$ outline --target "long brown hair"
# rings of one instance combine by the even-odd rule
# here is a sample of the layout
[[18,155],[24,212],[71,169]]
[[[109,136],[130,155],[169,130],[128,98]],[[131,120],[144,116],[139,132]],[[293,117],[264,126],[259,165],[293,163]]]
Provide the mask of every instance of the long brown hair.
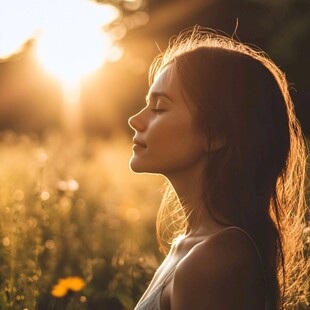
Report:
[[[214,219],[223,224],[232,223],[246,230],[254,239],[260,251],[264,264],[268,300],[270,309],[294,308],[298,300],[298,292],[304,280],[308,267],[304,258],[302,237],[305,221],[306,204],[304,194],[304,188],[306,157],[305,144],[300,126],[295,114],[294,106],[289,93],[289,87],[284,73],[262,51],[200,27],[196,27],[182,33],[171,41],[167,50],[159,55],[154,61],[150,69],[150,85],[156,76],[169,64],[182,85],[182,90],[196,108],[195,118],[197,129],[205,134],[211,143],[214,138],[220,136],[225,138],[226,145],[218,151],[208,153],[207,167],[204,173],[204,204]],[[187,229],[187,222],[171,186],[168,186],[157,219],[157,233],[160,244],[163,245],[163,226],[167,225],[166,215],[174,217],[173,223],[178,222],[172,229],[179,233]],[[172,210],[167,211],[172,204]]]

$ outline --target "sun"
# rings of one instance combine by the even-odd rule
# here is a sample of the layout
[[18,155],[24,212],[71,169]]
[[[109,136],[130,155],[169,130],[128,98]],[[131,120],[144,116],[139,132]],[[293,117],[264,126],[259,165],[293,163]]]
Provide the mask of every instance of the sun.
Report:
[[[25,41],[31,37],[35,37],[37,42],[36,47],[36,54],[37,58],[44,68],[63,82],[70,83],[80,80],[84,76],[96,70],[107,61],[111,57],[111,50],[115,51],[115,47],[111,38],[108,33],[103,31],[104,26],[119,18],[120,12],[115,6],[104,4],[99,4],[93,1],[87,0],[62,0],[44,1],[30,0],[26,1],[22,0],[1,1],[2,11],[0,14],[0,29],[12,29],[0,34],[3,39],[0,48],[0,58],[5,57],[12,53]],[[116,54],[121,57],[119,50]]]
[[39,37],[37,47],[37,56],[45,68],[62,80],[66,82],[79,79],[83,76],[94,71],[108,59],[113,43],[109,34],[102,31],[102,26],[109,23],[114,20],[119,16],[119,12],[114,6],[108,5],[101,5],[88,1],[67,0],[67,5],[65,5],[63,0],[57,6],[53,0],[53,12],[52,16],[44,21],[42,34]]
[[112,41],[108,34],[102,33],[93,29],[82,28],[78,25],[73,23],[68,23],[65,31],[61,32],[61,28],[51,28],[42,35],[37,42],[36,53],[38,59],[46,70],[65,82],[69,82],[79,79],[83,76],[92,72],[104,63],[112,46]]

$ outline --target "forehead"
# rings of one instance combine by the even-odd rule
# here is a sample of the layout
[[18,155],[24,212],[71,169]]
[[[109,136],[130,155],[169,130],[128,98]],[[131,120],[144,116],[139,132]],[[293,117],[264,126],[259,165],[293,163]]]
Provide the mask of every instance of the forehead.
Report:
[[157,97],[162,96],[167,98],[175,104],[179,106],[185,106],[189,109],[192,109],[191,99],[190,101],[184,90],[179,80],[176,68],[174,64],[170,64],[159,73],[155,77],[154,81],[149,90],[147,97],[147,99],[153,98]]
[[158,95],[163,94],[176,104],[180,105],[184,105],[192,112],[196,111],[195,106],[192,102],[191,98],[185,91],[179,79],[175,66],[172,63],[168,66],[157,75],[156,75],[153,83],[150,88],[148,93],[147,98],[153,97],[157,97]]
[[154,81],[149,90],[149,94],[160,92],[168,92],[171,94],[178,86],[176,75],[172,67],[168,66],[157,75],[155,77]]

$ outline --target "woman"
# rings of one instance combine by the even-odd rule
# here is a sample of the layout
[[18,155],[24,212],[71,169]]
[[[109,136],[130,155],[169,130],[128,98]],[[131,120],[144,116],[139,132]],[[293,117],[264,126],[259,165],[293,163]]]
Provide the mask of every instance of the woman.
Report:
[[[172,193],[176,193],[177,201],[182,207],[185,225],[182,237],[175,239],[169,252],[135,309],[187,310],[226,309],[280,309],[293,306],[297,289],[301,283],[304,271],[301,239],[305,208],[304,197],[305,149],[301,130],[296,118],[285,77],[278,67],[264,54],[229,38],[212,33],[197,27],[190,31],[184,32],[172,42],[167,50],[156,58],[150,70],[150,88],[147,98],[147,105],[137,114],[129,119],[129,124],[135,130],[133,154],[129,165],[134,172],[163,174],[169,183],[162,207],[166,208]],[[160,209],[157,228],[161,227]]]

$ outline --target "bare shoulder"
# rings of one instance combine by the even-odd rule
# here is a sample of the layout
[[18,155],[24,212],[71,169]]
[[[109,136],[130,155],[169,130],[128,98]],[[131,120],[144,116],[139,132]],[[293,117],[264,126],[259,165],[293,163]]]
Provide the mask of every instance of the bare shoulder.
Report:
[[171,301],[172,309],[191,309],[195,310],[202,309],[260,309],[261,300],[263,295],[263,283],[261,280],[261,269],[259,259],[254,246],[248,236],[239,230],[233,229],[228,229],[213,236],[195,246],[179,264],[176,269],[173,284],[173,289]]

